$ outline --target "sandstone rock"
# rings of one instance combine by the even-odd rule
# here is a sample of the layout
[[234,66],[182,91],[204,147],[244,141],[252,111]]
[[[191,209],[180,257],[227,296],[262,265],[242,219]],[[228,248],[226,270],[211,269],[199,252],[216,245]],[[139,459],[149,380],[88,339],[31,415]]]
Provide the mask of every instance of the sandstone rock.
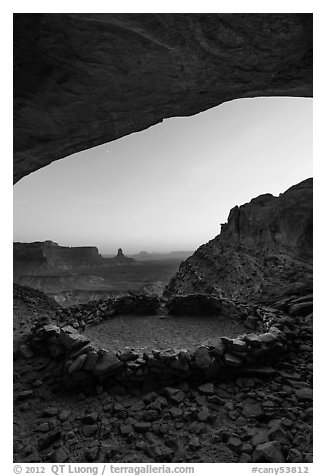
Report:
[[240,339],[233,339],[231,346],[231,349],[234,351],[242,353],[246,353],[248,348],[247,343]]
[[80,334],[74,329],[69,326],[66,326],[61,329],[60,337],[61,341],[65,348],[69,350],[76,349],[80,347],[82,347],[90,342],[86,337]]
[[203,406],[197,414],[197,419],[201,422],[206,422],[210,417],[211,416],[209,411],[207,407],[205,406]]
[[276,440],[274,441],[278,441],[281,445],[287,445],[289,442],[286,432],[282,427],[281,423],[277,423],[273,425],[272,425],[271,429],[268,432],[268,436],[271,441]]
[[95,445],[91,447],[86,450],[85,455],[88,461],[94,461],[97,457],[99,451],[99,447],[98,444],[95,444]]
[[212,361],[208,350],[206,347],[199,347],[194,353],[194,358],[196,367],[203,370],[209,368],[209,365],[210,367]]
[[242,445],[242,440],[236,437],[230,437],[227,442],[228,447],[232,450],[238,453],[240,452]]
[[280,444],[276,441],[270,441],[257,446],[253,454],[253,463],[259,462],[282,463],[284,462],[284,458],[281,449]]
[[[312,96],[312,16],[308,14],[256,14],[254,19],[248,14],[173,14],[167,15],[148,13],[144,15],[103,13],[99,15],[91,13],[40,14],[36,15],[17,15],[14,20],[15,41],[14,46],[15,95],[14,106],[14,177],[15,181],[55,160],[149,127],[167,117],[192,115],[229,100],[241,97],[279,95]],[[79,49],[78,59],[71,53],[76,44]],[[145,100],[152,95],[150,106]],[[257,72],[256,78],[252,73],[254,67]],[[55,44],[57,54],[52,57]],[[258,47],[264,43],[264,52]],[[101,103],[101,108],[93,106]]]
[[148,422],[136,422],[134,425],[135,430],[140,433],[145,433],[150,430],[151,426],[152,425]]
[[181,403],[185,398],[185,393],[182,391],[178,391],[178,392],[173,394],[169,396],[170,401],[173,403],[177,404],[177,405]]
[[48,433],[47,435],[43,437],[38,440],[38,446],[39,450],[43,450],[48,447],[53,443],[59,439],[60,439],[61,435],[61,430],[58,428],[56,428]]
[[46,417],[56,416],[59,412],[58,408],[54,407],[48,407],[43,411],[42,415]]
[[198,387],[198,391],[203,394],[206,395],[213,395],[215,390],[214,389],[214,384],[212,383],[205,383],[207,384],[203,384]]
[[130,349],[127,349],[117,354],[118,359],[122,361],[123,362],[127,362],[137,360],[139,356],[140,355],[134,352],[134,351]]
[[69,452],[66,448],[60,447],[54,452],[53,457],[53,462],[56,463],[63,463],[67,461],[69,457]]
[[154,448],[155,454],[159,459],[159,460],[163,460],[169,462],[171,461],[173,454],[173,453],[172,449],[164,445],[159,445]]
[[61,410],[59,413],[58,417],[60,421],[64,422],[64,421],[68,420],[68,419],[70,416],[71,415],[71,411],[69,410]]
[[252,463],[252,458],[246,453],[242,453],[239,458],[238,463]]
[[45,325],[40,331],[49,336],[59,337],[60,335],[60,328],[57,326],[53,324],[47,324],[49,325]]
[[100,375],[111,374],[109,373],[116,372],[124,367],[124,366],[123,362],[119,361],[116,356],[113,352],[104,351],[97,361],[96,365],[95,366],[92,370],[93,374],[97,376]]
[[302,453],[298,450],[294,448],[291,448],[289,451],[286,461],[286,462],[291,463],[303,463],[303,457]]
[[83,366],[83,369],[85,370],[92,371],[95,366],[98,360],[99,356],[99,354],[95,351],[91,351],[87,353],[87,357]]
[[83,365],[87,358],[87,356],[86,354],[82,354],[75,359],[69,367],[68,372],[68,373],[72,373],[75,371],[80,370],[83,366]]
[[[307,286],[312,284],[312,179],[308,179],[288,189],[277,198],[269,194],[262,195],[239,207],[234,207],[230,212],[227,224],[222,226],[220,235],[199,248],[193,255],[185,260],[166,289],[165,295],[183,296],[195,292],[204,292],[209,286],[219,294],[231,299],[269,299],[294,288],[304,282]],[[274,313],[269,313],[267,324],[273,325]],[[294,262],[295,257],[302,261]]]
[[99,416],[97,412],[93,412],[93,413],[88,414],[83,418],[83,422],[86,424],[92,424],[97,422],[98,420],[98,416]]
[[228,352],[224,355],[225,365],[232,367],[239,367],[241,366],[243,362],[242,358],[233,354],[229,352]]
[[83,434],[88,437],[89,436],[90,436],[97,432],[97,428],[98,429],[96,424],[92,424],[90,425],[85,425],[83,428]]
[[242,413],[246,418],[250,418],[259,419],[263,417],[264,416],[264,412],[260,404],[259,403],[255,403],[253,404],[244,402]]
[[189,445],[192,450],[195,450],[200,448],[201,444],[199,438],[196,436],[192,436],[189,441]]
[[121,424],[120,427],[120,432],[123,436],[127,436],[133,433],[133,426],[130,424]]
[[312,401],[313,399],[313,390],[310,388],[298,388],[300,389],[295,389],[295,394],[299,401],[301,400],[304,401]]

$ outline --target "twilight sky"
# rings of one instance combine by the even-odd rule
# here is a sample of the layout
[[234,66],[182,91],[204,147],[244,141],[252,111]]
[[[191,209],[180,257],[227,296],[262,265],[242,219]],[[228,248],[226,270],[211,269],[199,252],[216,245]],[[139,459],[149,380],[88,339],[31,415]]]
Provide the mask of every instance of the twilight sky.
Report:
[[14,186],[14,241],[41,241],[50,239],[66,246],[96,245],[103,254],[114,253],[121,246],[126,254],[145,250],[150,251],[193,250],[220,233],[220,224],[226,222],[229,211],[233,206],[242,204],[263,193],[279,194],[298,182],[312,176],[312,99],[300,98],[258,98],[231,101],[192,117],[169,119],[146,130],[62,159],[24,178]]

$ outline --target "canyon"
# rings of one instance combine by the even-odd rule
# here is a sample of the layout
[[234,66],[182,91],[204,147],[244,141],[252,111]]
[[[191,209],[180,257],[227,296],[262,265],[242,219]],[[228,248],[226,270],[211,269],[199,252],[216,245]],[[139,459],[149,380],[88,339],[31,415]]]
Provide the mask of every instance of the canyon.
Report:
[[[14,244],[14,303],[13,324],[14,461],[29,463],[67,462],[156,463],[232,462],[247,463],[312,463],[313,374],[312,353],[313,304],[312,299],[312,179],[307,179],[276,197],[267,193],[232,209],[219,235],[199,248],[192,256],[160,261],[160,272],[145,253],[143,263],[124,256],[121,248],[115,257],[102,257],[95,246],[66,248],[52,241]],[[193,115],[230,100],[260,96],[312,96],[312,14],[245,14],[40,14],[14,14],[14,182],[58,159],[150,127],[170,117]]]
[[165,291],[166,296],[198,292],[211,294],[221,297],[235,297],[245,300],[266,300],[301,289],[312,290],[312,277],[313,215],[313,179],[308,179],[288,189],[277,198],[270,194],[265,194],[253,199],[249,203],[235,207],[230,211],[227,223],[222,225],[220,235],[202,246],[190,257],[182,263],[178,272],[170,282]]

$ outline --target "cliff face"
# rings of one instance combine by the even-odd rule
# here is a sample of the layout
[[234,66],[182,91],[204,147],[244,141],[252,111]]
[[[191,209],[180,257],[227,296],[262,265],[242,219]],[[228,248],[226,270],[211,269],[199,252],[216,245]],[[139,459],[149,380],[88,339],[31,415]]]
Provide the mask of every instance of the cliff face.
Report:
[[14,14],[14,181],[60,158],[147,128],[169,117],[192,115],[233,99],[262,96],[312,96],[312,14],[283,13],[197,14],[117,14],[103,13],[27,14]]
[[312,199],[313,179],[307,179],[289,189],[278,197],[268,194],[262,195],[239,207],[234,207],[230,212],[227,223],[222,225],[221,234],[202,246],[189,258],[181,264],[178,272],[166,288],[165,295],[184,294],[196,292],[211,293],[223,297],[228,297],[265,299],[289,290],[312,285]]
[[63,247],[51,241],[44,242],[24,243],[14,243],[14,275],[17,276],[27,274],[50,274],[56,271],[61,271],[70,270],[97,265],[102,263],[102,258],[96,247]]

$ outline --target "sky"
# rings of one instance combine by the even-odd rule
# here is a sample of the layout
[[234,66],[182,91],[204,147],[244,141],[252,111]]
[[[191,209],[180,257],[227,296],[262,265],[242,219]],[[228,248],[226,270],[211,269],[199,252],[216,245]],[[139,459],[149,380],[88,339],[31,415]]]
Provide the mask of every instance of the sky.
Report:
[[230,209],[264,193],[272,193],[277,196],[293,185],[312,176],[312,98],[273,98],[237,99],[191,117],[172,118],[141,132],[135,133],[112,142],[69,156],[25,177],[14,186],[14,241],[26,242],[52,240],[64,246],[97,246],[101,254],[114,254],[120,246],[127,255],[144,250],[166,252],[174,250],[194,250],[220,233],[220,224],[226,222]]

